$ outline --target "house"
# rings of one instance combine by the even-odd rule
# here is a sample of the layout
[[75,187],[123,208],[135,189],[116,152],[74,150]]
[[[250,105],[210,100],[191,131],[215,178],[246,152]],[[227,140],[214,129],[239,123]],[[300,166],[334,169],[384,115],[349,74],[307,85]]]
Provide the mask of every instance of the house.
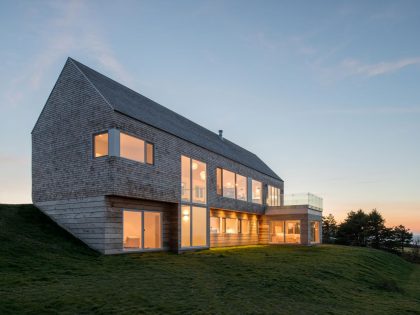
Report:
[[113,254],[136,251],[151,251],[170,250],[178,252],[213,247],[258,244],[312,244],[321,242],[322,200],[314,195],[284,195],[284,181],[256,155],[233,143],[223,136],[222,132],[214,133],[76,61],[69,57],[32,131],[32,196],[34,204],[61,226],[92,248],[104,254]]

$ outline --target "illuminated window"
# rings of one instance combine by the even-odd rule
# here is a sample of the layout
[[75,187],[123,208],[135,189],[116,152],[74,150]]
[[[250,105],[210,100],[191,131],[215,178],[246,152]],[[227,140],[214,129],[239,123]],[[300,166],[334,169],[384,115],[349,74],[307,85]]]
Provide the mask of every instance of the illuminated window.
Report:
[[216,187],[217,193],[218,195],[222,195],[222,169],[218,168],[216,170]]
[[223,173],[222,177],[223,181],[223,196],[226,197],[231,198],[235,198],[235,173],[232,172],[227,170],[223,169]]
[[272,221],[270,229],[270,241],[273,243],[300,243],[301,240],[300,235],[300,220],[291,220],[289,221]]
[[187,157],[183,156],[181,158],[181,197],[182,201],[187,201],[187,202],[191,201],[191,159]]
[[234,218],[226,218],[225,221],[225,233],[228,234],[237,234],[238,232],[238,219]]
[[120,156],[129,159],[144,163],[145,159],[145,142],[142,140],[124,133],[120,131]]
[[311,242],[314,243],[319,243],[320,241],[320,230],[319,225],[320,227],[320,222],[318,221],[312,221],[311,224]]
[[210,217],[210,233],[213,234],[219,234],[221,231],[221,221],[219,217]]
[[247,181],[246,177],[238,174],[236,176],[236,183],[237,199],[247,201]]
[[250,232],[250,221],[246,219],[241,219],[240,222],[240,230],[241,234],[249,234]]
[[94,156],[95,158],[105,156],[109,155],[108,154],[108,132],[104,132],[106,133],[96,134],[94,137]]
[[280,206],[281,204],[281,202],[280,189],[272,186],[268,185],[267,204],[269,206]]
[[185,205],[181,207],[181,217],[182,215],[181,224],[181,247],[200,247],[207,246],[207,209],[203,207],[193,207]]
[[206,204],[206,181],[207,177],[206,170],[206,163],[201,162],[196,160],[192,160],[192,180],[193,198],[192,202],[195,203],[199,203]]
[[258,181],[254,180],[252,180],[252,201],[253,203],[262,204],[262,183]]
[[146,163],[152,165],[154,164],[154,145],[150,143],[146,143]]
[[162,247],[161,243],[162,241],[161,212],[141,211],[135,211],[123,210],[123,248],[128,250],[151,249],[157,249]]
[[300,221],[296,220],[297,221],[286,221],[285,226],[286,224],[286,243],[300,243]]

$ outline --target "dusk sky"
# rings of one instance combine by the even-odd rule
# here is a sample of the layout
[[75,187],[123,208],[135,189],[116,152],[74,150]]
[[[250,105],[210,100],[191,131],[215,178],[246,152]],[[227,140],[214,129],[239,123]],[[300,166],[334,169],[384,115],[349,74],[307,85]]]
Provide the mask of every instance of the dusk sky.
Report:
[[66,60],[70,56],[213,131],[223,129],[225,137],[257,154],[284,180],[286,193],[312,192],[324,198],[324,215],[333,214],[341,221],[349,210],[376,208],[386,217],[388,226],[403,224],[420,234],[420,1],[92,1],[0,1],[0,99],[1,113],[0,136],[0,203],[31,203],[31,131]]

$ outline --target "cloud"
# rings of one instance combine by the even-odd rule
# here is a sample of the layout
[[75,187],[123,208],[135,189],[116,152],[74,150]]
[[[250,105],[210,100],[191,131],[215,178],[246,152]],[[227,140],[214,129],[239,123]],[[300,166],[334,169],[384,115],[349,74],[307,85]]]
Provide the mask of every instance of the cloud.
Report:
[[382,62],[374,64],[364,64],[356,60],[351,59],[345,60],[341,63],[342,68],[346,69],[349,75],[362,75],[370,77],[391,73],[412,65],[416,65],[420,64],[420,57],[416,57],[412,58],[406,58],[391,62]]

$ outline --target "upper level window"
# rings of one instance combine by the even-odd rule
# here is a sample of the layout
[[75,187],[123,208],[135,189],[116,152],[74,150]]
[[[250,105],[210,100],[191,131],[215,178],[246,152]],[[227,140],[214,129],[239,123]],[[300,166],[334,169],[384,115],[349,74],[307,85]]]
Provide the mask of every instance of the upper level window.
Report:
[[281,205],[281,201],[280,190],[279,188],[268,185],[267,204],[269,206],[279,206]]
[[252,179],[252,200],[253,203],[262,204],[262,183],[259,181],[254,180]]
[[206,204],[207,191],[206,188],[207,177],[206,170],[206,163],[196,160],[190,158],[182,155],[181,160],[181,197],[182,201],[197,203]]
[[[133,136],[127,134],[120,131],[120,156],[129,159],[143,163],[147,162],[149,165],[154,163],[154,156],[153,144],[147,143],[143,140]],[[146,151],[145,146],[147,149]]]
[[95,158],[105,156],[109,155],[108,154],[108,132],[103,132],[105,133],[97,134],[94,137],[94,156]]
[[225,197],[237,199],[247,201],[247,179],[243,176],[227,170],[225,169],[217,168],[216,173],[216,186],[217,194]]

